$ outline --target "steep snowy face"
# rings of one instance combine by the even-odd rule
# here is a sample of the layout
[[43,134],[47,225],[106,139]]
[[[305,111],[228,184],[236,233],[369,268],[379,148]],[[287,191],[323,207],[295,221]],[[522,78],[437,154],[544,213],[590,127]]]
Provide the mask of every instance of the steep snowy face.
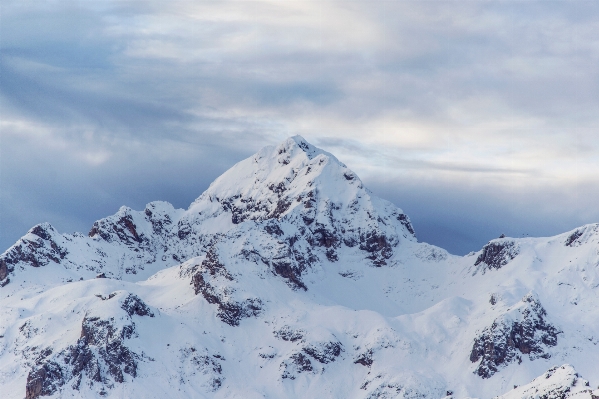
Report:
[[[271,221],[284,231],[282,224],[293,225],[312,247],[323,248],[329,261],[336,261],[339,248],[359,248],[374,265],[382,267],[393,254],[393,250],[402,240],[415,241],[415,234],[408,217],[394,205],[371,195],[354,172],[349,169],[332,155],[311,145],[299,136],[295,136],[274,147],[266,147],[253,156],[239,163],[219,177],[190,207],[179,223],[179,237],[186,237],[192,232],[203,233],[209,225],[213,232],[221,233],[246,222],[253,224]],[[210,222],[211,218],[219,221],[218,225]]]
[[590,386],[589,382],[580,377],[571,365],[566,364],[559,367],[555,366],[548,370],[543,374],[528,384],[515,388],[504,395],[498,396],[494,399],[526,399],[549,398],[561,398],[594,399],[599,397],[599,389],[593,390]]

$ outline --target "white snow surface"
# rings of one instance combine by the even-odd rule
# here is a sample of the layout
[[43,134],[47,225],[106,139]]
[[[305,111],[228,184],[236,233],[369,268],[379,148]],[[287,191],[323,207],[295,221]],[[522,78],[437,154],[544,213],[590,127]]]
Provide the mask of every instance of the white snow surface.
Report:
[[46,222],[36,226],[0,256],[0,396],[4,398],[129,398],[503,398],[596,398],[599,381],[599,224],[590,224],[557,236],[542,238],[497,238],[478,252],[459,258],[436,246],[418,242],[408,217],[390,202],[375,197],[352,171],[330,154],[295,136],[234,165],[183,211],[165,202],[152,202],[141,212],[122,207],[116,214],[96,222],[89,234],[61,234]]

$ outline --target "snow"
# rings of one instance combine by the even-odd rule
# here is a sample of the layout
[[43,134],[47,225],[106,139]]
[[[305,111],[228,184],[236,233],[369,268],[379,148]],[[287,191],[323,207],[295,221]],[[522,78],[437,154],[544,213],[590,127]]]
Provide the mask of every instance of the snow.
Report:
[[[590,224],[552,238],[496,238],[472,256],[457,257],[438,247],[417,241],[408,217],[398,207],[369,193],[356,174],[330,154],[295,136],[239,162],[217,180],[184,211],[164,202],[152,202],[141,212],[123,206],[116,214],[96,222],[89,234],[59,234],[49,223],[36,226],[0,256],[9,269],[8,282],[0,291],[0,391],[5,398],[23,398],[31,370],[50,361],[60,362],[60,354],[80,341],[86,317],[109,321],[116,332],[132,327],[135,333],[121,341],[135,356],[137,375],[124,374],[124,383],[116,382],[106,368],[102,382],[94,381],[84,371],[79,391],[67,380],[50,397],[234,398],[325,397],[352,398],[440,398],[448,396],[459,398],[532,398],[565,386],[574,386],[567,395],[592,398],[583,376],[595,387],[599,382],[598,349],[599,224]],[[548,358],[519,355],[522,360],[500,364],[496,373],[485,379],[475,373],[479,363],[469,360],[475,340],[495,323],[521,323],[531,301],[544,308],[546,320],[558,330],[556,345],[542,346]],[[127,296],[136,295],[155,316],[129,315],[122,307]],[[247,313],[250,302],[259,308]],[[234,309],[245,309],[239,317]],[[95,278],[101,272],[108,278]]]

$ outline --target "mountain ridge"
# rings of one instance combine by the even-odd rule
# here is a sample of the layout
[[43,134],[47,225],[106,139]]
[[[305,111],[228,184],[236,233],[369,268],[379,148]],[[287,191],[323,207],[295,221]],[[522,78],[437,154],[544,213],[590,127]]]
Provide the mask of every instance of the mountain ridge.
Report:
[[[432,245],[418,242],[408,216],[394,205],[373,195],[354,172],[332,155],[295,136],[239,162],[221,176],[185,210],[160,201],[151,202],[140,212],[122,206],[116,214],[95,222],[88,234],[61,234],[47,223],[38,224],[0,256],[0,386],[16,399],[60,396],[101,397],[143,396],[148,397],[294,397],[319,396],[363,398],[494,397],[510,391],[513,385],[524,385],[552,369],[554,361],[571,364],[591,381],[599,381],[599,372],[593,366],[599,340],[595,321],[599,272],[599,224],[590,224],[550,238],[496,238],[475,253],[460,258]],[[573,372],[558,372],[559,380],[568,385]],[[588,388],[575,394],[591,398],[595,393]],[[527,397],[523,390],[516,390],[505,397]],[[560,398],[570,395],[560,387]]]

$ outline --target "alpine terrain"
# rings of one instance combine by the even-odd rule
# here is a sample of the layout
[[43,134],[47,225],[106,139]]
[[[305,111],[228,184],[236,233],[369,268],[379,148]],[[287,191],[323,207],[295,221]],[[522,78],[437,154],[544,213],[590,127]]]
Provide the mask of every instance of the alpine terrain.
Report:
[[474,253],[461,257],[419,241],[408,216],[391,203],[373,195],[354,172],[330,154],[295,136],[239,162],[210,185],[185,211],[164,202],[152,202],[139,212],[123,206],[116,214],[95,222],[88,233],[61,234],[47,222],[35,226],[0,256],[0,395],[3,399],[70,398],[437,398],[556,398],[597,399],[599,379],[599,224],[592,224],[549,238],[496,238]]

